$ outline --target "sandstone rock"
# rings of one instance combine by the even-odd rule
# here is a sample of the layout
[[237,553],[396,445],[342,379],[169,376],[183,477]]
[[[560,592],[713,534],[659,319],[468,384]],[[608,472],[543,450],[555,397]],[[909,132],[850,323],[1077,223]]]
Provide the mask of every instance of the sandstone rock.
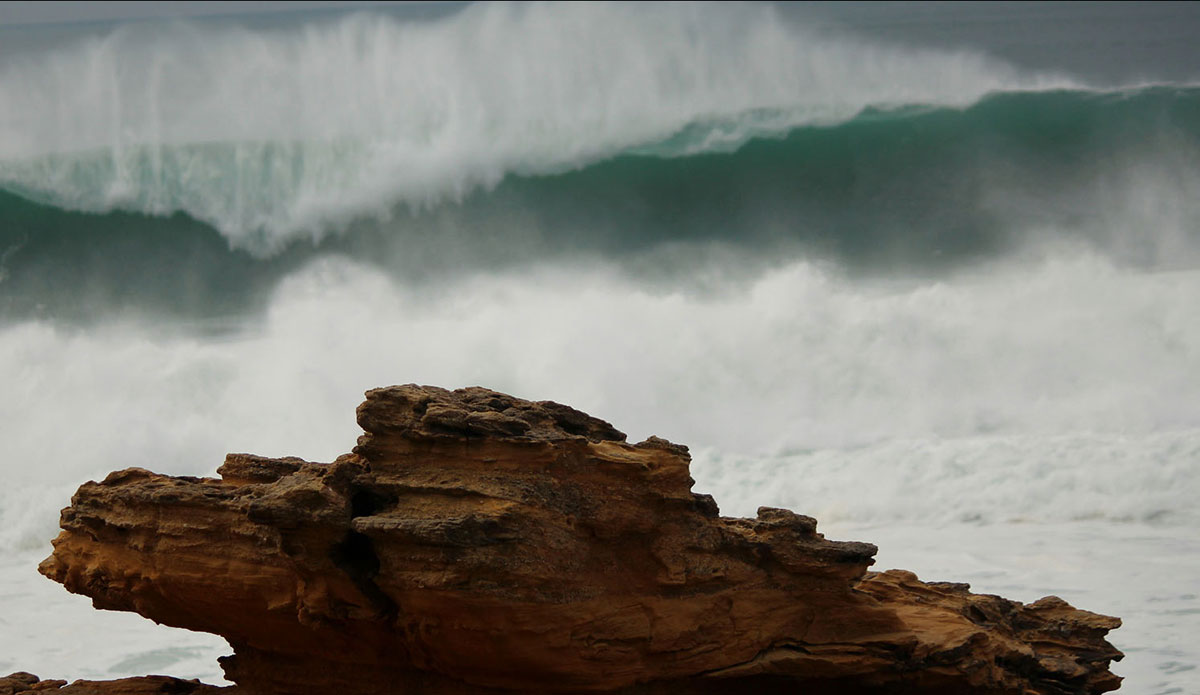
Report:
[[869,573],[874,545],[825,540],[812,517],[762,507],[755,519],[721,518],[712,497],[692,493],[687,448],[656,438],[632,445],[610,424],[558,403],[525,401],[482,388],[450,390],[410,385],[371,390],[357,412],[364,434],[353,451],[328,464],[236,454],[228,456],[218,479],[176,478],[133,468],[82,486],[62,514],[62,532],[40,571],[103,608],[133,611],[164,624],[223,635],[235,652],[221,662],[237,693],[457,694],[510,693],[998,693],[1060,695],[1106,692],[1120,685],[1107,666],[1122,655],[1103,638],[1120,621],[1072,608],[1053,596],[1029,605],[969,592],[965,584],[923,583],[908,572]]
[[32,690],[32,686],[38,683],[41,680],[36,676],[27,672],[16,672],[0,679],[0,695],[13,695],[16,693],[23,693]]
[[221,688],[201,683],[195,680],[184,680],[163,676],[151,676],[104,681],[78,680],[68,685],[66,680],[41,680],[31,674],[19,672],[0,679],[0,695],[19,695],[49,693],[56,695],[216,695],[229,692],[232,688]]

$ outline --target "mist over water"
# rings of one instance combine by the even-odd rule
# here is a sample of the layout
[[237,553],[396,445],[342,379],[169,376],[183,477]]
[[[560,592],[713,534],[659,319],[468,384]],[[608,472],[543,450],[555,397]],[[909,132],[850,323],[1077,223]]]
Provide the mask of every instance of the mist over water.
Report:
[[[362,391],[385,384],[482,385],[526,398],[558,400],[609,420],[636,441],[653,434],[692,446],[697,491],[713,493],[726,514],[751,515],[760,503],[816,515],[828,533],[886,544],[879,560],[1027,601],[1054,592],[1087,609],[1122,614],[1130,692],[1174,693],[1200,684],[1180,663],[1196,662],[1195,596],[1170,593],[1195,567],[1160,556],[1194,548],[1200,475],[1200,87],[1168,76],[1125,83],[1007,60],[968,45],[881,38],[883,23],[860,30],[775,6],[473,5],[417,18],[399,12],[118,24],[59,30],[52,40],[0,43],[0,466],[9,483],[0,494],[0,547],[12,554],[13,604],[52,605],[32,569],[55,532],[57,512],[80,483],[132,465],[172,474],[209,475],[230,450],[329,460],[353,446]],[[119,677],[152,669],[215,680],[219,643],[177,636],[167,652],[129,626],[128,642],[76,650],[54,647],[23,627],[4,643],[16,667],[55,677]],[[98,621],[83,606],[53,603],[55,615]],[[1158,567],[1152,578],[1128,567]]]

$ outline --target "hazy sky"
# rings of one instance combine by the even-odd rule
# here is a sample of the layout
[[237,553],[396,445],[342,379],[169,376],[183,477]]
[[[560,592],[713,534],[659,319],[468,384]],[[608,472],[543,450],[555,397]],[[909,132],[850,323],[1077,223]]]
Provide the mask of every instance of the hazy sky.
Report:
[[366,7],[371,6],[407,4],[396,0],[354,0],[343,2],[332,1],[256,0],[252,2],[176,0],[145,2],[122,0],[103,2],[68,0],[57,2],[40,2],[0,0],[0,24],[12,25],[37,23],[84,22],[139,18],[156,18],[321,9]]

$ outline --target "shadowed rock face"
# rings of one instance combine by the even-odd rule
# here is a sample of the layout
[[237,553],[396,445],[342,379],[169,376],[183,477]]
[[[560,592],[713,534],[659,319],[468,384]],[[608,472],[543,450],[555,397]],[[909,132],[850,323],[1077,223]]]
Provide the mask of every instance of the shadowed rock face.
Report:
[[526,401],[482,388],[448,390],[411,385],[371,390],[356,414],[365,433],[352,451],[329,465],[232,453],[218,470],[221,479],[173,478],[131,468],[82,486],[62,514],[62,532],[40,571],[103,608],[134,611],[160,623],[223,635],[235,652],[221,662],[237,693],[731,693],[999,693],[1060,695],[1106,692],[1120,685],[1107,666],[1122,655],[1103,638],[1120,620],[1074,609],[1053,596],[1029,605],[968,592],[966,585],[921,582],[908,572],[867,573],[876,549],[870,544],[828,541],[816,531],[816,520],[781,509],[761,508],[756,519],[721,518],[712,497],[692,493],[687,448],[656,438],[632,445],[610,424],[558,403]]

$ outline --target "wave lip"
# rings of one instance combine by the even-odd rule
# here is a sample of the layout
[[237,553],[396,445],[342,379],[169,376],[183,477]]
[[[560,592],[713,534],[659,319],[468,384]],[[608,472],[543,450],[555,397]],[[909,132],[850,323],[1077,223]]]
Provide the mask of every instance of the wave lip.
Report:
[[355,13],[294,26],[251,30],[231,25],[172,24],[128,25],[33,61],[11,56],[0,67],[0,183],[10,190],[64,207],[95,212],[118,209],[160,214],[181,211],[219,228],[234,245],[269,254],[298,236],[317,235],[361,215],[386,217],[397,204],[423,209],[492,188],[506,176],[563,172],[664,140],[701,124],[727,124],[708,129],[706,151],[760,134],[847,120],[869,106],[967,106],[989,92],[1066,84],[1061,80],[1021,77],[1010,67],[975,54],[920,51],[816,32],[783,18],[770,6],[598,4],[474,5],[441,20],[413,23],[385,14]]

